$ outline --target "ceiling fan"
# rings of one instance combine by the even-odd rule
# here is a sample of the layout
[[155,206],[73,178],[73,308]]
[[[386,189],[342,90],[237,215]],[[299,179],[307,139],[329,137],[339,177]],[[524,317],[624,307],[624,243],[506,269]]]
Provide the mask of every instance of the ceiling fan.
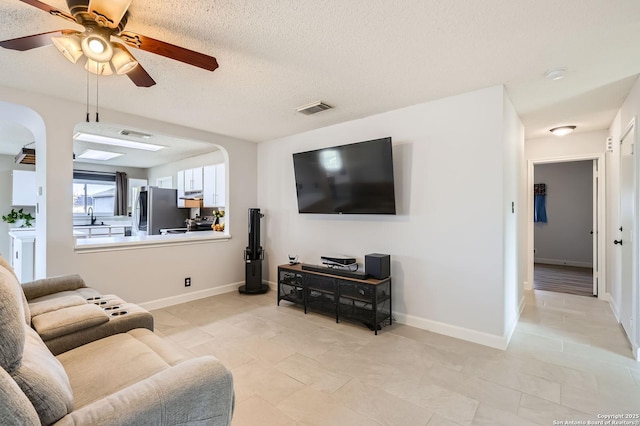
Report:
[[[131,54],[124,44],[211,71],[219,67],[216,58],[178,46],[128,31],[123,31],[129,19],[128,8],[133,0],[66,0],[70,13],[66,13],[38,0],[19,0],[51,14],[84,26],[84,32],[67,29],[48,32],[2,41],[0,41],[0,46],[9,49],[23,51],[47,45],[52,41],[58,50],[72,63],[76,63],[82,56],[86,56],[85,68],[94,74],[111,75],[114,71],[118,74],[126,74],[137,87],[150,87],[156,83]],[[112,41],[113,37],[121,42]]]

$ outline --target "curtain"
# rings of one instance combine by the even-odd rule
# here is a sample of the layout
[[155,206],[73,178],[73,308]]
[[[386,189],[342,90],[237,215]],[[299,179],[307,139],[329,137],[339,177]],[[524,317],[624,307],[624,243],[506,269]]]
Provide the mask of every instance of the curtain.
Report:
[[546,203],[546,184],[534,184],[534,222],[540,222],[545,223],[547,222]]
[[128,207],[127,203],[128,197],[128,183],[127,174],[124,172],[116,172],[115,177],[115,188],[114,216],[126,216],[128,213]]

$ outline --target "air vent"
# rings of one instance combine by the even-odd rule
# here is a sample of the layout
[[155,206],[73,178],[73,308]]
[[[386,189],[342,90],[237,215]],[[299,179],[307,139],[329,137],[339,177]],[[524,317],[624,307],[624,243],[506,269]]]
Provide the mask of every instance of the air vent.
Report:
[[130,130],[122,129],[124,130],[120,130],[119,134],[126,136],[138,138],[143,139],[145,140],[150,139],[151,135],[149,134],[144,133]]
[[297,108],[297,112],[301,113],[305,115],[310,115],[323,111],[333,108],[333,107],[323,102],[316,102],[311,104]]

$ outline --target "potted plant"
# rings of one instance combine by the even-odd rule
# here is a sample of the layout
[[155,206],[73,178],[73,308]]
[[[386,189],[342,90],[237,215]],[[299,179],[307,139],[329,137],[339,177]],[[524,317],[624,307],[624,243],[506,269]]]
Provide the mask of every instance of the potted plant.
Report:
[[215,217],[214,222],[213,226],[212,224],[212,229],[215,231],[224,231],[224,223],[221,223],[221,218],[224,217],[225,213],[223,210],[222,210],[217,209],[213,210],[213,216]]
[[24,227],[32,227],[32,221],[36,219],[29,213],[24,213],[23,209],[19,209],[17,212],[15,209],[11,209],[11,212],[6,215],[2,215],[2,220],[7,223],[21,228]]

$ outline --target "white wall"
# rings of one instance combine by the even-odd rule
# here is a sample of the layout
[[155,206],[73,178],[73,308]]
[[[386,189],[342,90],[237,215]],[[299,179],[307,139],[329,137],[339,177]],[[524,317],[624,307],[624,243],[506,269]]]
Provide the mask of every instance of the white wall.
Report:
[[[505,345],[505,234],[517,226],[505,225],[505,215],[511,213],[511,200],[518,198],[516,186],[508,187],[504,180],[518,174],[517,166],[505,173],[505,167],[523,148],[505,154],[505,122],[510,121],[509,141],[522,145],[522,131],[514,111],[505,97],[503,88],[498,86],[258,144],[258,205],[265,214],[263,225],[267,255],[265,278],[275,282],[277,265],[287,262],[287,254],[297,254],[304,263],[320,263],[321,254],[343,253],[355,256],[361,263],[366,253],[390,253],[392,261],[394,315],[399,321],[495,346]],[[397,216],[298,215],[291,153],[378,138],[392,136],[397,210]],[[515,266],[513,276],[519,276]]]
[[593,160],[540,164],[534,166],[534,183],[546,183],[546,207],[548,222],[544,223],[538,222],[534,223],[534,261],[541,263],[545,263],[586,267],[593,267],[593,237],[590,233],[593,228]]
[[619,318],[619,309],[621,301],[621,292],[620,285],[621,279],[620,260],[620,252],[616,246],[612,244],[612,240],[619,239],[621,234],[619,228],[621,224],[619,218],[619,169],[620,142],[622,129],[621,120],[621,112],[619,111],[614,120],[610,128],[610,133],[612,140],[612,151],[606,151],[607,207],[606,206],[607,229],[607,248],[606,252],[607,292],[609,295],[611,305],[617,318]]
[[606,140],[609,135],[606,129],[597,131],[583,132],[574,133],[561,137],[555,136],[550,134],[548,137],[528,139],[525,142],[525,160],[540,160],[544,159],[565,157],[578,156],[603,153],[605,149]]
[[[636,123],[636,131],[635,152],[637,156],[639,126],[638,120],[640,116],[640,81],[637,80],[618,113],[609,130],[610,135],[613,141],[612,145],[613,151],[607,154],[608,175],[613,179],[610,184],[611,192],[617,196],[611,198],[611,202],[608,221],[608,228],[611,232],[607,242],[608,252],[607,261],[608,275],[610,279],[608,289],[611,296],[611,303],[615,314],[619,318],[621,303],[633,303],[632,307],[634,319],[633,324],[634,331],[629,337],[635,350],[637,359],[640,360],[640,309],[640,285],[638,281],[634,282],[633,300],[624,302],[621,298],[620,279],[619,269],[620,265],[620,251],[613,245],[612,241],[620,236],[618,229],[620,225],[619,218],[619,199],[617,195],[619,191],[619,168],[620,140],[624,131],[635,117]],[[640,166],[636,155],[636,175],[639,176]],[[636,177],[636,186],[640,186],[640,183]]]
[[[256,147],[254,143],[172,124],[101,109],[101,121],[116,123],[183,138],[213,143],[223,148],[228,155],[229,199],[226,223],[232,234],[231,240],[198,244],[90,253],[76,253],[73,248],[72,225],[72,137],[74,126],[84,119],[85,105],[7,88],[0,87],[0,115],[17,119],[34,133],[38,155],[37,176],[38,185],[43,187],[43,195],[38,198],[40,213],[38,218],[36,258],[38,277],[69,273],[80,273],[89,284],[104,292],[113,292],[131,302],[142,302],[171,297],[187,297],[200,291],[210,291],[227,285],[244,281],[244,260],[242,254],[246,244],[247,226],[245,218],[247,209],[256,205]],[[186,289],[183,284],[185,276],[192,277],[192,286]],[[145,89],[132,88],[132,94],[143,96]]]
[[[0,216],[8,215],[12,208],[12,170],[33,170],[36,168],[32,165],[16,164],[14,156],[8,155],[0,155]],[[8,260],[10,255],[10,238],[8,235],[9,230],[13,225],[8,224],[0,220],[0,254]],[[35,218],[35,209],[32,207],[21,207],[15,209],[23,208],[25,213],[31,213]]]
[[526,169],[524,159],[524,128],[506,92],[503,94],[503,167],[504,171],[503,188],[504,192],[502,206],[504,221],[504,323],[503,334],[508,340],[516,327],[520,312],[524,305],[524,282],[526,278],[526,269],[521,259],[525,255],[524,246],[526,232],[520,232],[526,219],[524,189],[526,181]]

